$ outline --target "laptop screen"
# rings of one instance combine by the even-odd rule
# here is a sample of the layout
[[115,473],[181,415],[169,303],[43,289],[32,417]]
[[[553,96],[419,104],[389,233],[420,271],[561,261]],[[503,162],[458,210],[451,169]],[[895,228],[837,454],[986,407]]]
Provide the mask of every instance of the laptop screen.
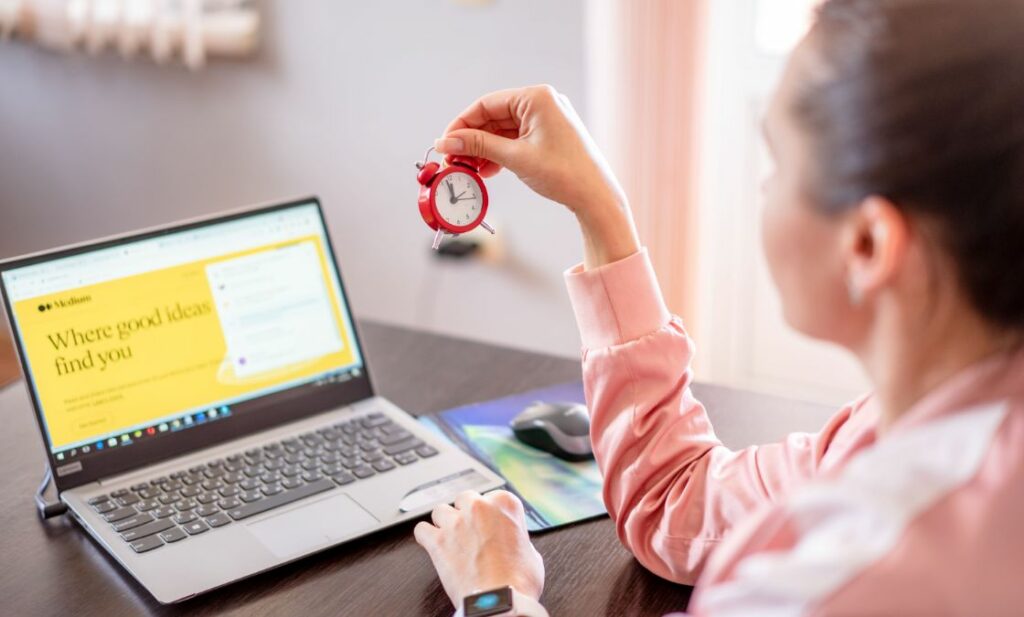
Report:
[[142,236],[30,262],[1,272],[7,305],[53,461],[57,466],[134,448],[184,432],[197,433],[257,409],[252,403],[290,390],[337,384],[363,375],[363,361],[318,204],[312,201]]

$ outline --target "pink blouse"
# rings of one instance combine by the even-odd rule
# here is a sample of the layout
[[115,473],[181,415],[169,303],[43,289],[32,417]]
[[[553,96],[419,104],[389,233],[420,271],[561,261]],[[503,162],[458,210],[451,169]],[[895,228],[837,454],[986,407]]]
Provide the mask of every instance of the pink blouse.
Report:
[[577,266],[565,274],[582,337],[584,379],[596,456],[605,478],[604,498],[622,543],[651,571],[671,581],[697,585],[689,610],[699,616],[778,615],[1024,615],[1024,353],[986,361],[963,372],[924,398],[879,437],[877,412],[869,395],[840,409],[817,434],[792,434],[781,442],[732,451],[718,442],[703,405],[692,396],[690,362],[695,349],[680,320],[668,313],[645,251],[588,272]]

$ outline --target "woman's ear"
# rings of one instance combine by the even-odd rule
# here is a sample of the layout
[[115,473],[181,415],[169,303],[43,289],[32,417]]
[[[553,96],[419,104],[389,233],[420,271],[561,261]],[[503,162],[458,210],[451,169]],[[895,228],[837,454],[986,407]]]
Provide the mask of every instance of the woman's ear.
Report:
[[872,296],[892,282],[904,264],[910,231],[908,218],[888,199],[871,195],[849,212],[843,248],[845,253],[844,258],[847,265],[847,284],[851,303],[855,305]]

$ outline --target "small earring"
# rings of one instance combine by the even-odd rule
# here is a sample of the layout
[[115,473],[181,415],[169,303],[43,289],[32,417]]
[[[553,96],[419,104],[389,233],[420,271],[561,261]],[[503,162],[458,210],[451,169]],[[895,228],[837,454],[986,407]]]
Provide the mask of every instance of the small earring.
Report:
[[854,306],[860,306],[863,300],[863,291],[860,286],[851,279],[853,278],[847,278],[847,290],[850,303]]

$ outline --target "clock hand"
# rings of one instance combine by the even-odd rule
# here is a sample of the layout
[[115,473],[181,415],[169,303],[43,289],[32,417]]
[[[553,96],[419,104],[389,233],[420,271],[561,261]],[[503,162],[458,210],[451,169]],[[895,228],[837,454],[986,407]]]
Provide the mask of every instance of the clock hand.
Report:
[[465,190],[458,195],[454,197],[457,199],[458,199],[462,197],[466,192]]
[[455,196],[452,184],[449,179],[446,183],[450,196],[450,203],[452,204],[456,203],[456,196]]

